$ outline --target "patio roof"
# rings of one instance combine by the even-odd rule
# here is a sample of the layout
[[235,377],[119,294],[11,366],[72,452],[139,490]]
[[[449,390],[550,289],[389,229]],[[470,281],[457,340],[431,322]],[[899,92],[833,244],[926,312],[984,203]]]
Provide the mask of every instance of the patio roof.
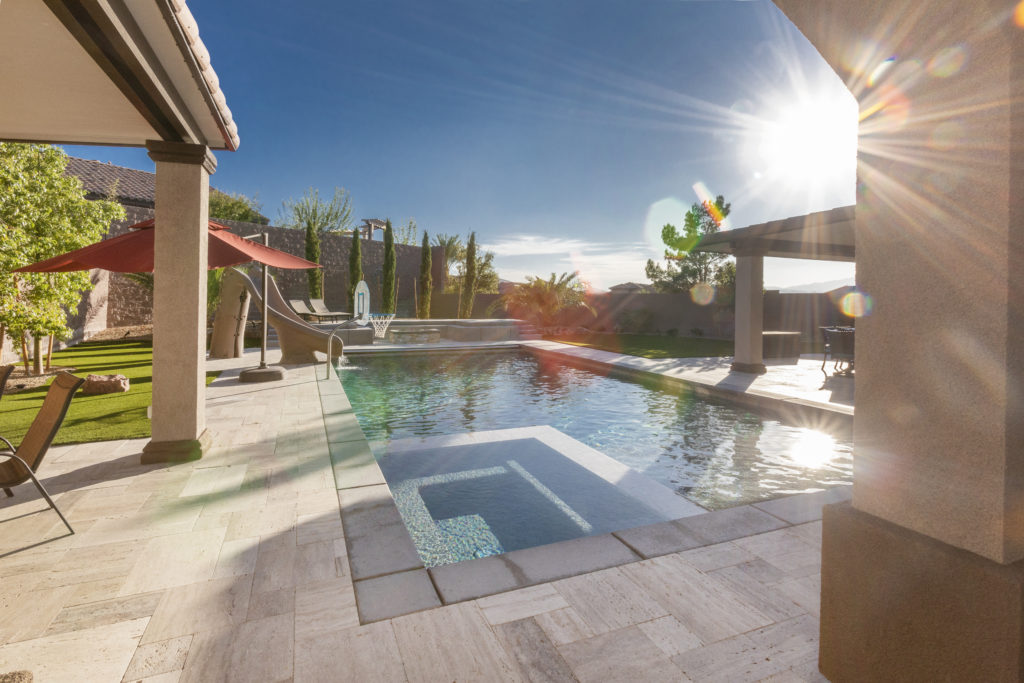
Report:
[[192,15],[183,2],[168,0],[134,3],[117,0],[6,0],[0,4],[0,60],[6,67],[0,75],[0,89],[9,94],[0,117],[0,140],[143,146],[150,140],[202,144],[214,149],[235,150],[239,143],[238,132]]
[[704,237],[694,251],[733,254],[737,252],[771,257],[837,261],[855,261],[855,230],[854,205],[812,213],[716,233]]

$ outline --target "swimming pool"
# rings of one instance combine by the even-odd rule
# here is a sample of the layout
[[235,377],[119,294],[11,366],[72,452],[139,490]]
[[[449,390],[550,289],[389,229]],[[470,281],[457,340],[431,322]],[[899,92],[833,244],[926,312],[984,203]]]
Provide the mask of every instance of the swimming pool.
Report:
[[653,383],[606,375],[521,351],[445,355],[357,356],[342,367],[340,375],[364,433],[378,455],[391,439],[540,425],[551,426],[667,486],[710,510],[848,483],[852,478],[851,441],[806,428],[790,426],[722,401],[700,397],[683,387],[670,391]]
[[[411,506],[395,497],[410,529],[408,508],[430,508],[435,520],[443,520],[457,504],[440,496],[433,476],[453,476],[456,471],[480,471],[456,485],[447,479],[448,497],[472,496],[485,501],[513,487],[512,480],[498,476],[497,467],[514,473],[514,457],[470,463],[460,451],[458,468],[445,467],[434,449],[420,448],[418,457],[388,451],[390,445],[436,437],[547,425],[707,509],[712,510],[848,483],[853,477],[850,439],[789,425],[725,402],[698,396],[684,386],[669,388],[631,378],[610,376],[524,351],[476,352],[457,355],[427,354],[355,356],[339,369],[344,389],[393,493],[409,480],[424,482],[422,500]],[[512,549],[490,537],[479,519],[460,514],[455,535],[469,528],[480,538],[479,546],[458,560]],[[545,460],[537,457],[525,469],[541,467]],[[631,519],[642,518],[631,509],[624,514]]]

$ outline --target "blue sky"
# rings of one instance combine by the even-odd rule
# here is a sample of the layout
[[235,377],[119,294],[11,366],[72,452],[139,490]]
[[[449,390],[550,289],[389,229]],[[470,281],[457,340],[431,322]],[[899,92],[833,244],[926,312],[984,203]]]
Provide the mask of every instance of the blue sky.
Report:
[[[328,195],[336,185],[350,190],[357,217],[388,217],[403,223],[412,216],[430,234],[477,232],[478,240],[497,253],[498,273],[509,280],[577,269],[599,288],[630,280],[644,283],[643,262],[662,255],[659,233],[664,222],[680,224],[687,207],[698,199],[695,183],[732,202],[731,228],[853,203],[856,105],[838,78],[784,16],[769,2],[688,2],[677,0],[446,0],[429,3],[383,0],[281,2],[221,0],[190,4],[240,130],[240,151],[218,153],[218,169],[210,183],[223,190],[258,195],[265,214],[276,220],[282,201],[315,186]],[[853,265],[768,259],[766,284],[784,286],[853,276]],[[72,147],[70,153],[150,171],[153,166],[142,150]]]

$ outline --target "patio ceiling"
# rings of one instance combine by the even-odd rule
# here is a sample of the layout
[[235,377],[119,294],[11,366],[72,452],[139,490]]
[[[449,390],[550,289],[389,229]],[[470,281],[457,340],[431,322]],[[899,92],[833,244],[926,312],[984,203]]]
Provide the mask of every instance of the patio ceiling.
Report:
[[0,0],[0,91],[8,94],[0,111],[0,140],[142,146],[152,140],[202,144],[214,149],[234,150],[239,145],[238,133],[192,16],[182,0],[152,0],[144,3],[121,0]]
[[854,207],[852,205],[716,233],[705,237],[693,251],[732,254],[740,253],[782,258],[792,258],[851,262],[855,260],[855,228]]

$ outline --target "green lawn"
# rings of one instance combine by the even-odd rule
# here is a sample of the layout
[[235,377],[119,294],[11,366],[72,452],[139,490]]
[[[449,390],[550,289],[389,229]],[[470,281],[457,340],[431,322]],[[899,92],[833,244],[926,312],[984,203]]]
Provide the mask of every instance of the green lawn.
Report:
[[550,337],[554,341],[648,358],[677,358],[731,356],[733,352],[733,342],[729,340],[720,340],[697,337],[681,337],[654,335],[626,334],[592,333],[584,336]]
[[[150,422],[145,413],[152,400],[152,347],[150,342],[128,341],[124,342],[87,342],[53,354],[52,365],[75,367],[74,374],[81,377],[91,374],[123,374],[130,379],[130,390],[125,393],[85,396],[79,392],[74,398],[61,428],[54,439],[54,444],[89,442],[133,438],[145,438],[150,436]],[[48,386],[37,388],[3,396],[0,400],[0,434],[18,445],[43,402]],[[219,373],[214,372],[207,375],[207,384]]]

